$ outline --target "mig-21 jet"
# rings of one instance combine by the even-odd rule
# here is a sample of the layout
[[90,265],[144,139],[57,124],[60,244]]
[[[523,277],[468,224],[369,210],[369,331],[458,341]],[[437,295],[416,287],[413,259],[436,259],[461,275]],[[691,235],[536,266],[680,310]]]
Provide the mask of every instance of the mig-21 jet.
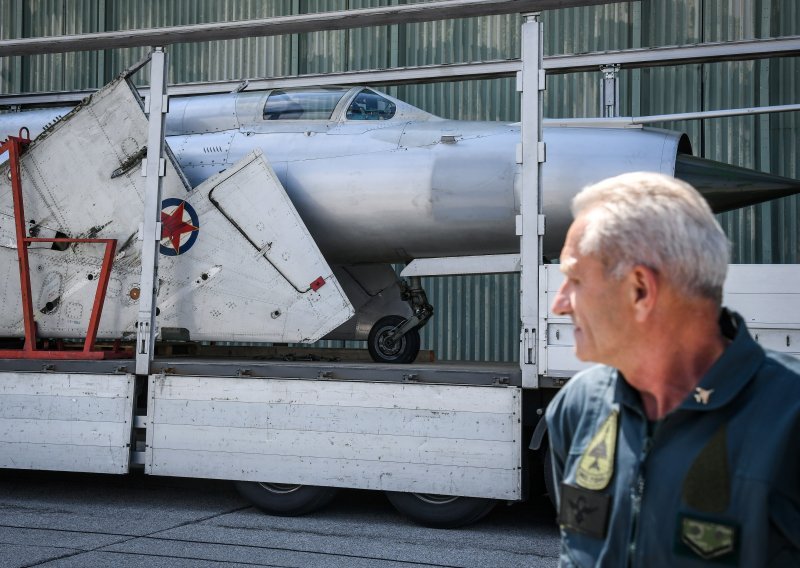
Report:
[[[257,149],[272,170],[355,309],[355,315],[324,337],[335,339],[367,339],[373,359],[390,362],[412,362],[419,349],[419,330],[433,312],[416,277],[408,284],[397,281],[391,265],[416,259],[518,253],[520,242],[515,230],[522,188],[517,148],[521,140],[520,124],[445,120],[369,87],[318,87],[171,98],[165,134],[176,164],[193,188],[231,168]],[[800,182],[692,156],[692,147],[686,134],[647,127],[548,126],[545,121],[546,158],[542,176],[543,205],[546,221],[543,254],[546,259],[557,258],[570,220],[569,201],[583,186],[628,171],[656,171],[688,181],[702,193],[716,213],[798,193]],[[51,109],[0,115],[0,140],[26,126],[34,136],[72,109]],[[133,157],[143,149],[131,147],[126,151]]]

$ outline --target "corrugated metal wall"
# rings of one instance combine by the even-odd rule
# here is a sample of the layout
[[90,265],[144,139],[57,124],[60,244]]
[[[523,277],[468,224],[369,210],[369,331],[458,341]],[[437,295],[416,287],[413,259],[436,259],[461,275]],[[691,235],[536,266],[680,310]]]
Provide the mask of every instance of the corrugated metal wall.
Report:
[[[203,81],[499,59],[519,56],[520,16],[498,16],[483,18],[287,36],[180,45],[169,48],[171,82]],[[574,53],[601,50],[781,36],[800,34],[800,4],[795,0],[661,0],[657,2],[622,2],[606,6],[545,12],[545,54]],[[54,35],[244,19],[410,3],[406,0],[135,0],[0,0],[0,38]],[[760,61],[667,67],[621,73],[621,113],[638,115],[799,102],[800,57]],[[425,279],[425,285],[438,314],[423,331],[423,348],[434,349],[440,359],[516,360],[519,283],[514,275]],[[800,112],[773,115],[715,119],[663,125],[689,133],[696,154],[730,163],[800,178]],[[144,48],[99,52],[0,59],[0,92],[21,92],[99,87],[145,54]],[[794,197],[726,214],[719,217],[734,243],[733,262],[800,262],[800,199]],[[519,103],[512,79],[392,87],[389,92],[430,112],[450,118],[519,121]],[[600,72],[549,77],[545,116],[599,116]]]

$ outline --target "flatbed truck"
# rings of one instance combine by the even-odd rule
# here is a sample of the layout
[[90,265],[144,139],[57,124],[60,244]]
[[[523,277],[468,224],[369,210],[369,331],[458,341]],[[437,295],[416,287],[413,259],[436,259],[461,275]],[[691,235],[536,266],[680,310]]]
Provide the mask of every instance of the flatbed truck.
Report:
[[[539,22],[533,17],[523,25],[524,53],[536,68],[521,75],[519,85],[523,95],[523,147],[520,156],[526,189],[518,222],[522,253],[511,259],[477,259],[488,267],[484,272],[518,270],[521,274],[520,363],[447,362],[393,365],[371,363],[156,356],[146,340],[131,358],[74,361],[67,358],[0,359],[0,467],[6,468],[126,474],[140,468],[145,474],[232,480],[259,507],[275,514],[302,514],[323,506],[339,487],[384,491],[400,512],[423,524],[449,528],[478,520],[498,502],[522,501],[538,488],[537,478],[547,482],[547,436],[543,416],[545,407],[570,376],[587,365],[574,358],[570,320],[548,310],[562,277],[556,264],[543,264],[538,246],[546,227],[541,211],[540,164],[545,157],[541,142],[541,97],[542,83]],[[742,313],[757,340],[766,347],[800,357],[800,265],[740,265],[731,267],[724,303]],[[142,272],[157,277],[144,258]],[[464,273],[455,259],[453,273]]]

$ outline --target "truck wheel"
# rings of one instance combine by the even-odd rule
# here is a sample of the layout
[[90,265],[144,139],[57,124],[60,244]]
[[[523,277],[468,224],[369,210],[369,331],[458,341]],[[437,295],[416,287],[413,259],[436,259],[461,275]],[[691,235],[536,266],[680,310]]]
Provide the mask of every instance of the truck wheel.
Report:
[[419,524],[434,528],[456,528],[476,522],[489,513],[496,504],[496,500],[470,497],[461,497],[416,493],[386,492],[387,497],[394,507],[402,514]]
[[392,330],[401,325],[407,320],[401,316],[392,315],[381,318],[373,325],[368,338],[368,348],[370,355],[374,361],[382,363],[395,363],[400,364],[414,362],[420,350],[420,338],[418,329],[413,329],[397,340],[390,340],[387,336]]
[[337,488],[304,485],[282,484],[259,482],[236,481],[236,488],[241,495],[266,513],[279,516],[299,516],[322,508],[330,502],[336,494]]

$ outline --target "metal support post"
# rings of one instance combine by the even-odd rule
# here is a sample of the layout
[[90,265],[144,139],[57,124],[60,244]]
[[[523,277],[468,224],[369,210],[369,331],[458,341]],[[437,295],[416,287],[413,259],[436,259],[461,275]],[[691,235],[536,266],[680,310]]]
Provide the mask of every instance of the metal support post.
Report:
[[155,301],[158,285],[157,273],[158,263],[158,248],[161,237],[161,224],[160,219],[162,178],[165,174],[166,164],[163,156],[164,142],[165,115],[168,110],[166,90],[166,54],[163,48],[155,47],[152,52],[150,63],[150,91],[145,103],[145,110],[149,119],[147,145],[147,156],[142,165],[142,172],[147,178],[145,185],[144,216],[141,233],[142,245],[142,267],[137,325],[136,360],[136,374],[148,375],[153,355],[156,332],[156,305]]
[[601,109],[602,117],[608,118],[620,116],[619,89],[619,65],[610,65],[601,67],[601,71],[603,75],[603,80],[601,92]]
[[[27,236],[26,229],[20,159],[23,149],[31,142],[28,129],[23,127],[17,137],[12,136],[5,142],[0,145],[0,156],[8,151],[9,161],[9,171],[12,193],[17,253],[18,259],[23,320],[25,340],[22,349],[0,350],[0,357],[12,359],[103,359],[121,356],[122,352],[95,351],[94,348],[110,276],[116,245],[116,239],[35,238]],[[83,244],[105,244],[105,253],[99,277],[83,350],[79,352],[73,351],[40,349],[37,345],[37,328],[34,313],[31,285],[29,253],[29,245],[34,243]]]
[[521,164],[522,184],[520,214],[517,219],[517,233],[521,238],[520,246],[521,282],[520,305],[521,326],[520,343],[520,365],[522,373],[522,387],[527,388],[538,388],[537,340],[539,324],[539,267],[541,263],[542,237],[544,230],[544,218],[542,214],[541,166],[545,159],[545,148],[542,131],[542,107],[545,84],[542,55],[543,46],[542,25],[538,14],[526,15],[522,28],[522,69],[517,81],[517,88],[521,93],[521,143],[517,153],[517,160]]

